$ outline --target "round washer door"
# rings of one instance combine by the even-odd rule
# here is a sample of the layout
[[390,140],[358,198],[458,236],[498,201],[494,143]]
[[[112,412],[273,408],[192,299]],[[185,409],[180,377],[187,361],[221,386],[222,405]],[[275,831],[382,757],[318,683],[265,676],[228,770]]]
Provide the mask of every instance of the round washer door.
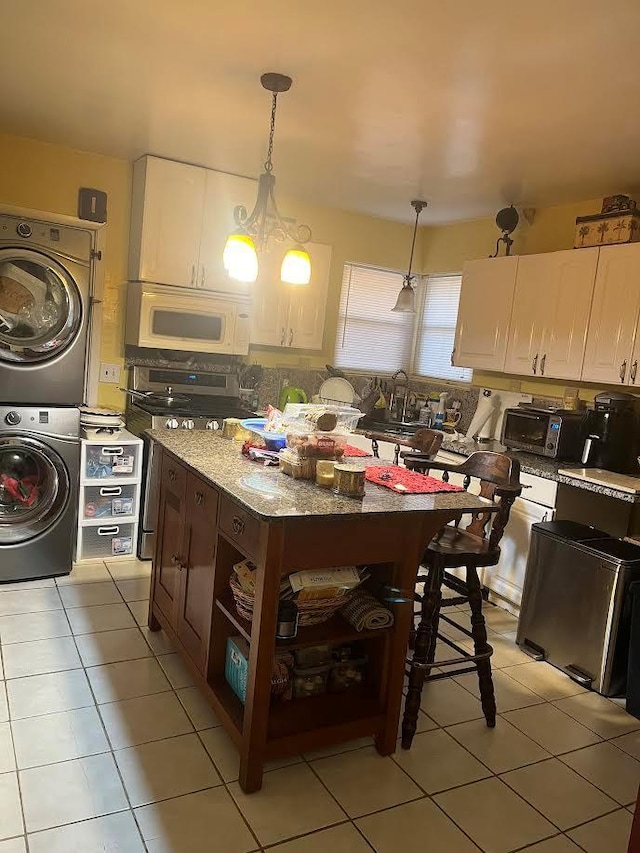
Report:
[[7,362],[17,366],[42,362],[58,356],[72,343],[80,330],[82,318],[82,302],[79,290],[71,275],[55,260],[35,250],[16,248],[5,248],[0,251],[0,362]]
[[55,451],[38,439],[20,435],[0,434],[0,546],[23,542],[38,536],[54,524],[63,511],[70,497],[70,486],[68,473],[65,464]]

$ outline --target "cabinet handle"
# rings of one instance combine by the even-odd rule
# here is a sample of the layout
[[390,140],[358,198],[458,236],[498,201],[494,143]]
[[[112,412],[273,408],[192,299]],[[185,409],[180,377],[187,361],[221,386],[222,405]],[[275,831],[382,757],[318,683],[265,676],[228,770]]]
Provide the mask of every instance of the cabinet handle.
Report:
[[455,354],[455,350],[456,348],[454,347],[451,352],[450,361],[452,367],[455,366],[455,357],[454,359]]
[[532,367],[532,371],[534,375],[536,374],[537,370],[538,357],[538,353],[537,352],[534,358],[533,357]]
[[168,474],[169,479],[171,482],[175,482],[176,478],[176,473],[174,469],[169,469]]
[[199,491],[195,493],[195,499],[196,505],[201,506],[204,502],[204,493]]
[[195,283],[196,275],[196,269],[195,264],[192,264],[191,273],[191,285],[192,287]]
[[185,568],[182,562],[178,556],[174,554],[174,555],[171,556],[171,563],[178,568],[179,571],[181,571]]
[[630,374],[630,378],[632,383],[635,384],[636,380],[637,369],[638,365],[638,361],[634,359],[634,361],[631,368]]
[[545,366],[546,362],[546,353],[545,353],[542,358],[540,364],[540,375],[544,375]]
[[283,346],[285,345],[286,335],[286,331],[284,327],[282,327],[281,338],[280,345]]
[[293,328],[290,328],[289,339],[289,346],[292,346],[293,341],[294,337],[294,333]]
[[122,494],[122,488],[117,486],[115,487],[101,487],[99,491],[100,496],[105,497],[114,496],[118,496]]
[[620,367],[619,376],[621,381],[623,382],[625,378],[627,363],[626,358],[621,365]]
[[237,516],[233,516],[232,521],[232,529],[234,534],[238,536],[242,535],[244,531],[245,527],[245,523],[241,518]]
[[204,287],[206,279],[206,268],[203,264],[201,272],[201,276],[200,287]]

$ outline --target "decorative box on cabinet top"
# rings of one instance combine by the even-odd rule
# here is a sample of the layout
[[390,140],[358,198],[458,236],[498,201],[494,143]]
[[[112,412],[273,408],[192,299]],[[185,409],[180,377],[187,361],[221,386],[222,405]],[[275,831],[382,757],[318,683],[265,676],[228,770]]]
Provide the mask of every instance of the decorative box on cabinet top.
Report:
[[625,212],[618,212],[580,217],[576,217],[576,224],[574,248],[592,247],[612,244],[638,242],[640,238],[640,211],[634,210]]

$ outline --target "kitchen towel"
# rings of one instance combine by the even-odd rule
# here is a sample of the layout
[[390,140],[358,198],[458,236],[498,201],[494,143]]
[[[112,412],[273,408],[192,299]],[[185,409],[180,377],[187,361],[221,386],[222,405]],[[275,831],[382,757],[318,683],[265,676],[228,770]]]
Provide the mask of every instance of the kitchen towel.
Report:
[[372,457],[373,454],[349,444],[346,444],[344,448],[344,457]]
[[367,480],[377,485],[386,487],[400,494],[429,494],[443,492],[456,492],[465,491],[462,487],[441,481],[435,478],[412,471],[400,466],[390,465],[386,466],[368,466],[365,475]]
[[385,628],[393,625],[394,619],[393,613],[383,605],[370,593],[365,590],[356,590],[351,598],[341,611],[342,615],[359,631]]

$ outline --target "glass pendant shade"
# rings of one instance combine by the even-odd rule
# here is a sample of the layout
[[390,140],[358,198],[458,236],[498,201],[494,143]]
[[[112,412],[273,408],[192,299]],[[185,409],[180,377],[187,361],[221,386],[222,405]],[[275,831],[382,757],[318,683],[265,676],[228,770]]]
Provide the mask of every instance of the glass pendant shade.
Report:
[[405,282],[402,287],[397,299],[395,306],[391,310],[395,312],[410,313],[416,314],[415,296],[415,292],[410,283]]
[[300,246],[287,250],[281,266],[281,279],[283,282],[295,285],[306,285],[310,283],[311,273],[311,262],[308,252]]
[[258,260],[254,242],[248,234],[237,231],[229,235],[223,253],[223,263],[229,277],[241,282],[255,282],[258,274]]

